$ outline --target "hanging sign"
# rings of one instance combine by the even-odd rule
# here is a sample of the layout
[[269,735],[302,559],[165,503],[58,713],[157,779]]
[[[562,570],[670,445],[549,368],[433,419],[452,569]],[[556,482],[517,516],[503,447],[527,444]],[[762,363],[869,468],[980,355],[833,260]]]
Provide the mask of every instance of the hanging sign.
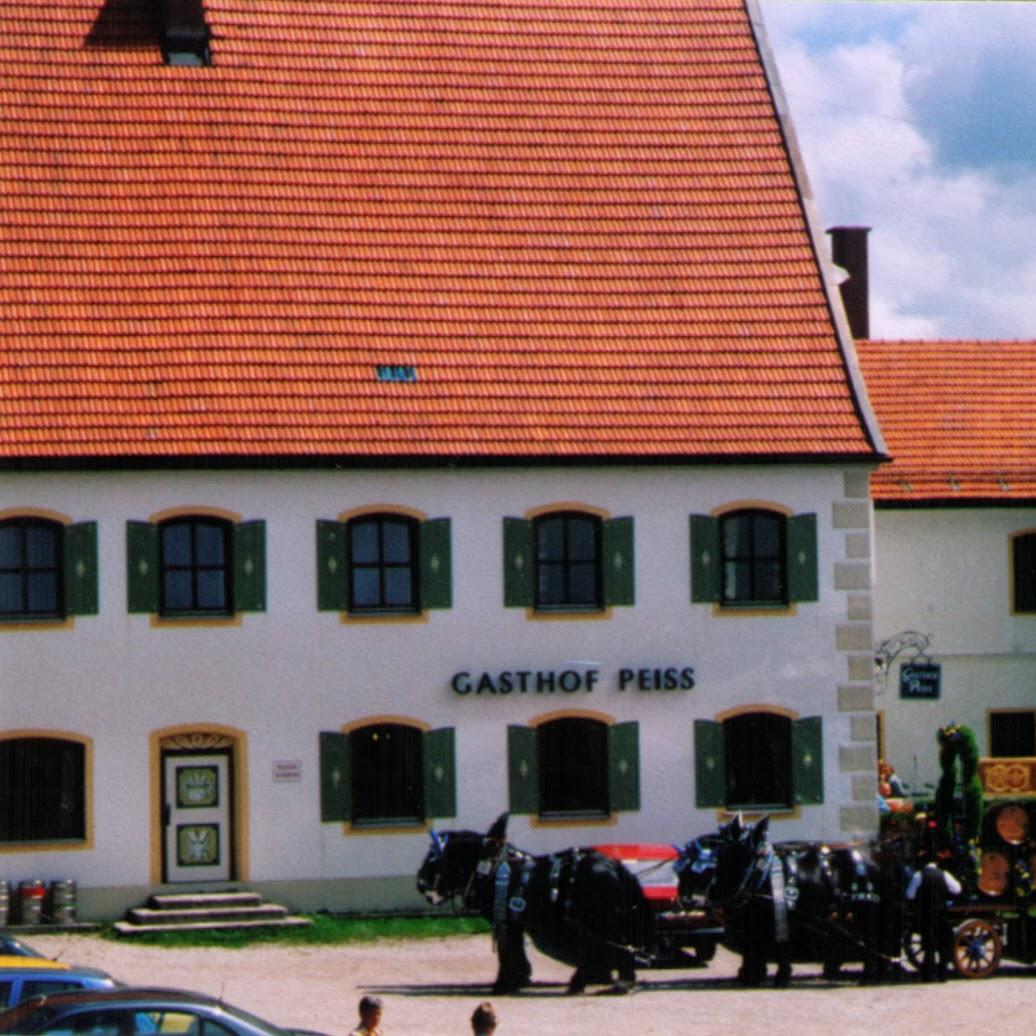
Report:
[[941,665],[934,663],[914,663],[902,665],[900,671],[900,699],[931,700],[936,700],[940,698],[941,685]]

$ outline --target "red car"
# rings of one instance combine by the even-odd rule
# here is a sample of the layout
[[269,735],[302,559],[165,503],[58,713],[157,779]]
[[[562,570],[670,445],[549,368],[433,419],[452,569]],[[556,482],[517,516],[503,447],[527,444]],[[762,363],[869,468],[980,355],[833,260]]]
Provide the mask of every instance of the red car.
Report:
[[672,845],[659,843],[613,843],[593,846],[602,854],[623,863],[638,879],[655,917],[656,945],[654,949],[655,957],[650,967],[666,968],[705,964],[712,959],[723,934],[723,926],[702,902],[685,909],[678,900],[678,879],[673,867],[679,853]]

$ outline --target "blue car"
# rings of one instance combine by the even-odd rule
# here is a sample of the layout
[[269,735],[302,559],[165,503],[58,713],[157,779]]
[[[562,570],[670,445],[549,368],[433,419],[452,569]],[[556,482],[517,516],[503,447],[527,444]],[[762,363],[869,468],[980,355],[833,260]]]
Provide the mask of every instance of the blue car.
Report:
[[71,990],[109,989],[119,984],[107,973],[96,968],[80,967],[40,957],[12,956],[0,956],[0,1010],[6,1010],[28,999],[42,995]]

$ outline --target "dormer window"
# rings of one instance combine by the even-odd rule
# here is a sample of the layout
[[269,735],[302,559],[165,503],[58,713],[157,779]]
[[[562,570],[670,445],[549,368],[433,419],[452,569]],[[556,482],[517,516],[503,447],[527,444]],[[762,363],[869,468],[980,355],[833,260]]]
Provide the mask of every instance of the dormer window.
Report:
[[202,0],[162,0],[161,46],[166,65],[189,66],[211,66],[211,52],[209,44],[211,33],[206,22]]

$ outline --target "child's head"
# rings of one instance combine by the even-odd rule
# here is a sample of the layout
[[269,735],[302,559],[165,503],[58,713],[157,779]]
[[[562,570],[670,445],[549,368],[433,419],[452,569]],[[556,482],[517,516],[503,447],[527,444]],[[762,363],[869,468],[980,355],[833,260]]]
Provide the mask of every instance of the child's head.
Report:
[[492,1003],[484,1002],[475,1009],[471,1018],[472,1029],[475,1036],[488,1036],[493,1033],[497,1025],[497,1019]]
[[360,999],[359,1008],[360,1021],[369,1029],[377,1026],[381,1019],[383,1005],[381,999],[375,996],[365,996]]

